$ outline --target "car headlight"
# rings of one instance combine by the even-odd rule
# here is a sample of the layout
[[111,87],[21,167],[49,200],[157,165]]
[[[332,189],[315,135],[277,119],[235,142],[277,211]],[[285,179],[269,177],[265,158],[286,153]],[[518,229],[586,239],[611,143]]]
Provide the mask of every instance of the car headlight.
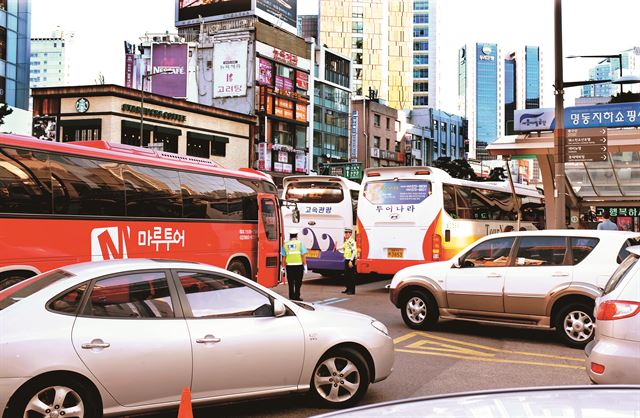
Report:
[[373,327],[387,336],[390,336],[389,333],[388,329],[384,324],[379,321],[375,320],[374,319],[371,323],[371,324]]

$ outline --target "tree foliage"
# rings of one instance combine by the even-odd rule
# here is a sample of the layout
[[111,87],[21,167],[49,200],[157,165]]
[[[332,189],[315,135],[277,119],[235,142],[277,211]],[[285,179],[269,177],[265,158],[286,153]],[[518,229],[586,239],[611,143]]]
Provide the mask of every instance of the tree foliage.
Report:
[[451,160],[451,157],[440,157],[433,163],[433,167],[441,169],[445,171],[450,175],[455,178],[477,181],[479,179],[476,175],[473,169],[469,164],[467,160],[461,159]]

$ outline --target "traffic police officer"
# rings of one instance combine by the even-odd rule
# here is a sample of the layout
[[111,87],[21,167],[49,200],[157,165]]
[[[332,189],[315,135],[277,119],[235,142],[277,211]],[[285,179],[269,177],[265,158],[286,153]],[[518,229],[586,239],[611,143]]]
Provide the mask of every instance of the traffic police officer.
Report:
[[300,294],[303,274],[307,271],[306,255],[307,250],[303,243],[298,240],[298,230],[292,228],[289,232],[290,240],[285,242],[281,250],[282,262],[286,269],[286,274],[289,290],[289,299],[302,301]]
[[347,227],[344,231],[344,244],[337,249],[342,253],[343,253],[345,266],[345,283],[346,289],[342,292],[351,295],[355,294],[355,269],[357,249],[356,243],[353,237],[351,228]]

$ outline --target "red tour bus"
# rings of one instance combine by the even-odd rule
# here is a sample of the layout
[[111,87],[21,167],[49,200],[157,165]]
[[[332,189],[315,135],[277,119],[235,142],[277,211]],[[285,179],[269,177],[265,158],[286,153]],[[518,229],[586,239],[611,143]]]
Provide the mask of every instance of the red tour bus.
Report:
[[268,175],[249,169],[231,170],[220,168],[214,161],[147,149],[98,141],[71,143],[54,143],[16,135],[0,135],[0,289],[41,272],[78,262],[130,258],[174,259],[206,263],[228,269],[270,287],[277,285],[280,272],[279,250],[281,239],[281,220],[275,185]]

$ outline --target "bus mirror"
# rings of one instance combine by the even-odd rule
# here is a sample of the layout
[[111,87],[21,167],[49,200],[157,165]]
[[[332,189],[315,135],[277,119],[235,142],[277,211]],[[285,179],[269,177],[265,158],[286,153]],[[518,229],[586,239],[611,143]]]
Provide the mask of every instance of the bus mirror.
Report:
[[299,223],[300,221],[300,212],[298,208],[294,208],[292,212],[292,219],[293,223]]
[[280,301],[276,299],[275,298],[273,308],[274,306],[274,316],[277,317],[281,317],[285,315],[286,313],[286,308],[284,304]]

